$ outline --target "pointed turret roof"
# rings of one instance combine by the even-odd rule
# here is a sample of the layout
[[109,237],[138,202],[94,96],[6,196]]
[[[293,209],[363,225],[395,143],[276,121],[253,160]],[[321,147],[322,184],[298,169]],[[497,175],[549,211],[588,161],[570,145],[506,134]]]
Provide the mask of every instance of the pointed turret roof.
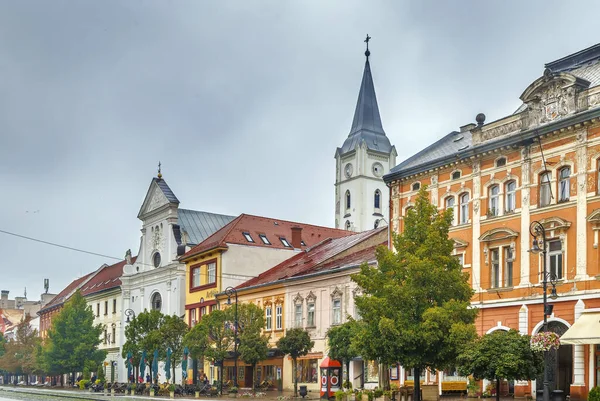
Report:
[[363,141],[367,144],[368,149],[381,152],[388,153],[392,152],[392,146],[384,131],[379,111],[369,60],[370,51],[364,52],[367,57],[366,61],[357,103],[355,110],[352,126],[348,137],[341,148],[337,148],[339,153],[344,154],[352,150]]

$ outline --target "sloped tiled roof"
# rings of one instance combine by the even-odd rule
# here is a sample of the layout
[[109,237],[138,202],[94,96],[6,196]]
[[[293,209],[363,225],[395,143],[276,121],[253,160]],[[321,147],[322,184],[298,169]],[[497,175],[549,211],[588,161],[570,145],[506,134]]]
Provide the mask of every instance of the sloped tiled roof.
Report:
[[[83,296],[88,296],[103,291],[121,286],[121,277],[123,273],[123,268],[127,261],[124,260],[109,266],[105,265],[96,275],[84,284],[81,286],[81,292]],[[132,258],[132,263],[134,263],[137,257]]]
[[189,243],[192,245],[197,245],[230,222],[235,219],[235,216],[231,216],[206,212],[183,209],[178,209],[178,222],[181,229],[186,232],[189,237]]
[[380,228],[363,232],[340,238],[328,238],[312,247],[284,261],[261,274],[245,282],[237,287],[239,289],[265,284],[293,277],[301,276],[334,267],[338,268],[353,264],[357,264],[374,259],[375,249],[378,245],[385,244],[386,241],[370,246],[366,248],[358,247],[356,252],[352,252],[339,258],[335,257],[367,240],[383,233],[387,233],[387,227],[380,227]]
[[94,271],[74,280],[66,287],[37,313],[41,315],[45,311],[59,306],[63,304],[73,292],[81,286],[89,278],[97,272]]
[[152,182],[156,182],[158,186],[162,191],[165,196],[170,203],[175,203],[179,204],[180,203],[178,199],[168,185],[164,179],[160,178],[154,177]]
[[[302,228],[301,237],[305,244],[302,248],[310,247],[327,238],[337,238],[351,235],[353,233],[349,231],[282,220],[246,214],[242,214],[186,253],[183,257],[184,258],[218,247],[225,247],[229,244],[237,244],[270,248],[291,249],[283,244],[280,238],[285,238],[290,245],[292,241],[292,227],[298,227]],[[259,235],[263,234],[271,244],[264,244]],[[249,242],[245,237],[243,233],[249,233],[254,242]]]

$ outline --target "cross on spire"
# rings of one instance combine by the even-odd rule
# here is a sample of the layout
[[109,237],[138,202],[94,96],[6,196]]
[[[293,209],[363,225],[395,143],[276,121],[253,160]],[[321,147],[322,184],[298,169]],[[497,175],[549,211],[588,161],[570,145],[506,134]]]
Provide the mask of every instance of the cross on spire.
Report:
[[161,169],[161,163],[159,160],[158,167],[158,176],[156,176],[160,179],[162,178]]
[[366,44],[366,48],[365,55],[367,59],[367,62],[370,55],[370,53],[368,45],[371,38],[367,33],[366,38],[364,41]]

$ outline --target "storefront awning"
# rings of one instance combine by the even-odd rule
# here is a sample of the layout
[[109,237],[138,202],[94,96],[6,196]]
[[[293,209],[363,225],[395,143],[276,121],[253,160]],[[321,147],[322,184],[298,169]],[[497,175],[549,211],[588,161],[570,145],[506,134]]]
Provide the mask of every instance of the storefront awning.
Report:
[[583,312],[582,314],[560,339],[560,344],[571,344],[575,345],[586,344],[600,344],[600,312]]

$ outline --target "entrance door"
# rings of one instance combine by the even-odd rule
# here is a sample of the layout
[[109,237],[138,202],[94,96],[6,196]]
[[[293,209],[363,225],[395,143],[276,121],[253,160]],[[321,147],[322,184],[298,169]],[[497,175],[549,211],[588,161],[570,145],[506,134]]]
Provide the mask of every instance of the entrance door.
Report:
[[247,366],[242,368],[245,369],[245,374],[244,387],[251,388],[252,388],[252,376],[253,378],[252,366]]
[[[553,350],[548,352],[549,370],[550,390],[562,390],[566,396],[570,393],[570,385],[572,377],[573,367],[573,351],[571,345],[561,345],[558,350]],[[548,330],[562,336],[568,328],[562,322],[552,321],[548,323]],[[536,380],[536,390],[543,390],[543,380],[544,376],[542,371]],[[540,331],[544,329],[541,327]]]

